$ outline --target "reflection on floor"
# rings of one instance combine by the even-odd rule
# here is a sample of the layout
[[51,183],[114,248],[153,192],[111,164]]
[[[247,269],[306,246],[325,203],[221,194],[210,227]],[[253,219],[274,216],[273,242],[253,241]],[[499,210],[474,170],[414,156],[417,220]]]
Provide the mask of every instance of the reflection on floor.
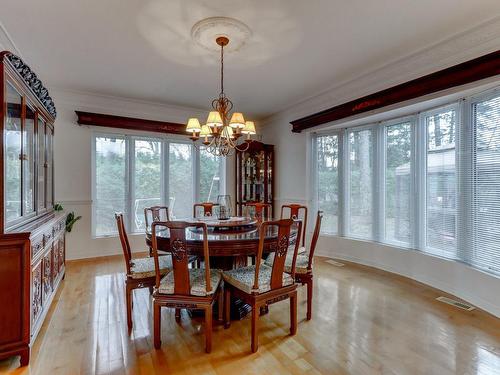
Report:
[[214,326],[213,352],[205,355],[202,321],[190,318],[184,311],[180,325],[175,322],[173,311],[163,310],[162,351],[153,350],[151,331],[151,305],[148,289],[137,291],[134,297],[134,328],[130,337],[127,332],[124,305],[123,274],[124,264],[120,256],[68,262],[66,278],[33,349],[30,368],[17,369],[18,358],[0,362],[0,372],[19,374],[239,374],[376,374],[500,374],[500,320],[478,310],[466,312],[436,301],[436,297],[442,293],[415,282],[380,271],[344,262],[344,268],[324,263],[325,258],[315,259],[315,297],[312,321],[305,322],[305,289],[299,288],[299,333],[294,337],[288,336],[289,323],[288,302],[281,302],[271,306],[270,313],[260,319],[259,353],[250,354],[250,323],[248,318],[233,324],[227,331],[219,323]]

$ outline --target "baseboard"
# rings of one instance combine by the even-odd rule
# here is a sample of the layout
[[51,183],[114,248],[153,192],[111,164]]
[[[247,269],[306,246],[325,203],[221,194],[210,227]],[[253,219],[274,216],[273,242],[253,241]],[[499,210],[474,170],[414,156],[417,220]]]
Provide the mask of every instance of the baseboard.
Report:
[[380,263],[346,254],[337,253],[333,254],[322,251],[317,251],[316,255],[334,259],[347,261],[375,268],[391,273],[395,274],[417,281],[434,288],[455,296],[474,305],[475,306],[493,315],[498,318],[500,318],[500,305],[496,304],[484,299],[471,294],[468,292],[455,287],[444,280],[421,274],[421,273],[410,275],[399,269]]

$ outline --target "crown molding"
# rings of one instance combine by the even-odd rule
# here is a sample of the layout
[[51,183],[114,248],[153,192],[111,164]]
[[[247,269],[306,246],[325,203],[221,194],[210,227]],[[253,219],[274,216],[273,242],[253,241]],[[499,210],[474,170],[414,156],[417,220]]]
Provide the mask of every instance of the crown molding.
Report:
[[23,56],[19,49],[18,48],[2,23],[0,22],[0,51],[7,50],[22,58],[24,60]]
[[261,127],[265,127],[272,123],[279,121],[288,122],[295,119],[304,117],[357,98],[374,93],[422,76],[478,57],[498,50],[500,43],[500,15],[481,24],[401,58],[392,61],[382,66],[365,72],[352,79],[344,80],[317,94],[303,99],[288,106],[261,121]]
[[106,113],[121,116],[139,118],[147,118],[152,120],[163,121],[167,120],[173,122],[185,123],[187,118],[195,116],[200,117],[206,116],[208,112],[206,109],[193,108],[154,102],[150,102],[131,98],[113,96],[96,93],[65,89],[52,88],[50,88],[52,95],[58,106],[60,113],[64,112],[74,117],[74,111],[77,110],[87,112]]

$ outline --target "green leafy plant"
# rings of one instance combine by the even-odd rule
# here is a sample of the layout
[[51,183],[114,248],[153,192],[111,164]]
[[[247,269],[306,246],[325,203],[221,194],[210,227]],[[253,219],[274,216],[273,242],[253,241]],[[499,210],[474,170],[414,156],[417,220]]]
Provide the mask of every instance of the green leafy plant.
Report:
[[81,219],[81,216],[75,216],[75,214],[74,212],[70,212],[67,216],[66,221],[66,231],[70,233],[75,222]]
[[58,203],[54,205],[54,210],[57,211],[61,211],[63,210],[63,206],[60,204]]

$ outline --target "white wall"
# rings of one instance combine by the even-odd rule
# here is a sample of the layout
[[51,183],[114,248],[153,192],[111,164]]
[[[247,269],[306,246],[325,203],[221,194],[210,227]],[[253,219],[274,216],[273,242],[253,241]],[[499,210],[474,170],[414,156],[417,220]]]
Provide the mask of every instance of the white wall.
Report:
[[[370,72],[353,81],[343,82],[325,92],[297,103],[266,120],[262,129],[263,141],[275,145],[276,153],[275,179],[276,183],[276,206],[292,202],[304,203],[311,207],[309,176],[310,152],[308,144],[310,137],[306,132],[296,134],[291,132],[291,121],[319,111],[441,69],[485,54],[496,50],[500,39],[500,20],[438,44],[418,53]],[[461,263],[432,256],[413,250],[407,250],[376,243],[355,240],[333,236],[322,236],[318,244],[317,254],[364,264],[408,277],[455,295],[495,315],[500,318],[500,278],[481,272]],[[424,100],[437,104],[458,95],[456,93],[465,89],[454,89],[364,115],[376,118],[382,116],[381,112],[391,109],[394,115],[403,114],[407,109],[402,107],[411,105],[412,111],[422,105]],[[468,85],[464,88],[469,92],[500,84],[499,76],[477,83]],[[349,121],[353,123],[367,121],[359,116]],[[324,126],[340,126],[338,122]],[[481,39],[485,34],[489,37]],[[309,232],[314,228],[308,228]]]
[[[122,253],[118,237],[93,239],[91,233],[91,144],[92,126],[79,126],[76,122],[76,110],[143,118],[154,120],[177,122],[184,123],[188,117],[195,115],[202,117],[206,115],[205,111],[194,109],[148,103],[128,99],[51,89],[49,90],[55,101],[58,113],[55,125],[55,193],[56,201],[63,204],[65,211],[74,211],[83,218],[75,224],[72,232],[67,234],[67,259],[74,259],[103,256]],[[231,193],[234,189],[234,161],[230,158],[227,163],[226,190]],[[136,251],[145,251],[146,247],[143,235],[130,235],[131,248]],[[116,129],[108,129],[112,132],[121,132]]]

